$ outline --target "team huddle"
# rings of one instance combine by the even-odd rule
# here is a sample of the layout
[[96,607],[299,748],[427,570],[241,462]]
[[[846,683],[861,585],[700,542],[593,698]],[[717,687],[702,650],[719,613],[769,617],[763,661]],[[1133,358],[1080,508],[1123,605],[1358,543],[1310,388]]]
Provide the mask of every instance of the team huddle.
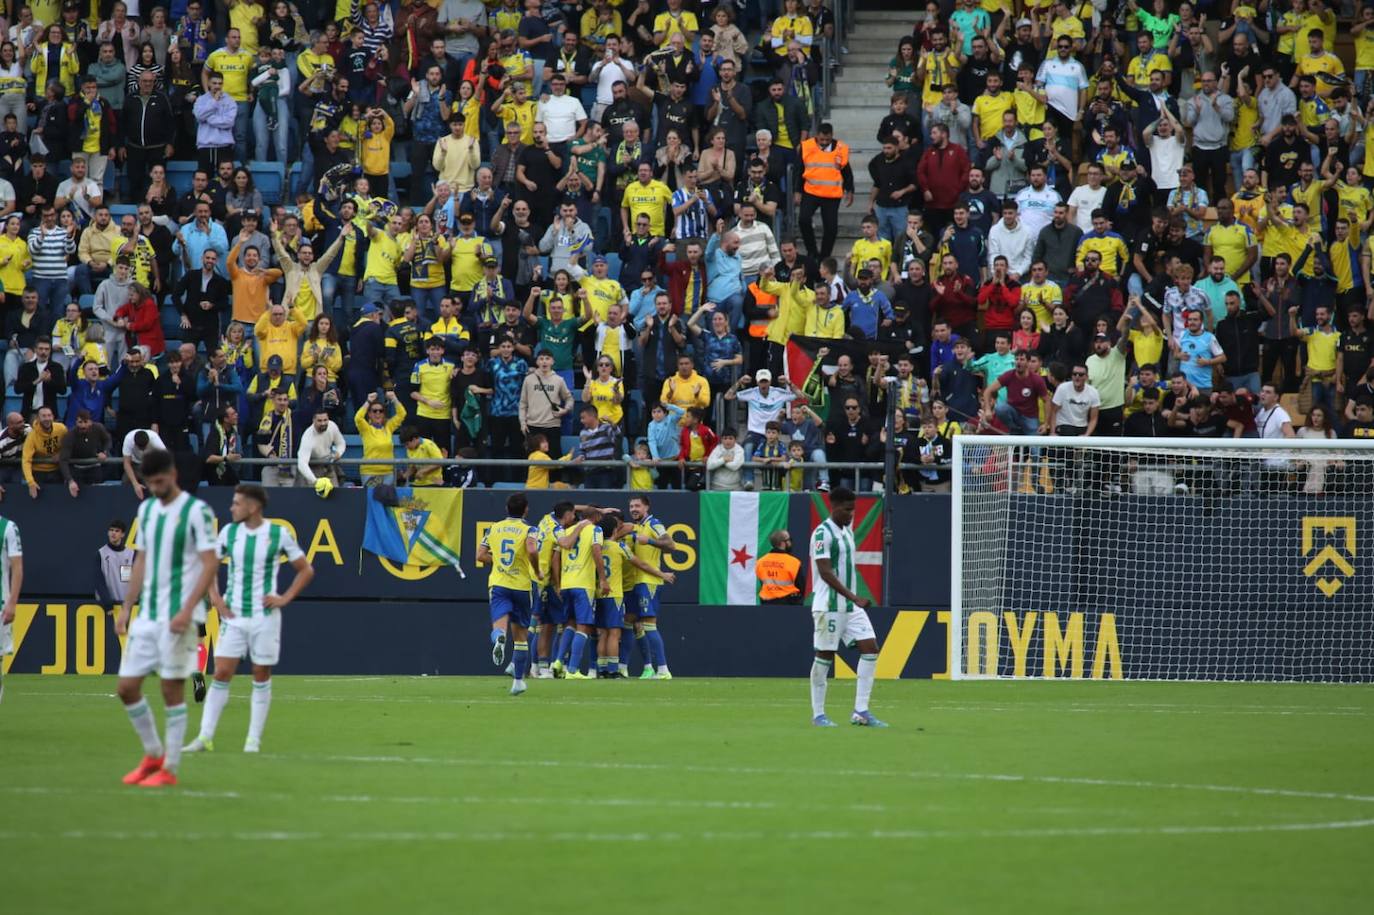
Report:
[[[477,562],[489,565],[492,659],[497,666],[505,666],[510,645],[511,695],[519,695],[527,690],[526,677],[592,679],[594,674],[582,672],[591,639],[596,638],[595,678],[617,679],[627,677],[632,643],[639,646],[643,667],[641,679],[672,679],[658,627],[659,587],[675,580],[674,573],[661,569],[662,553],[674,547],[664,525],[652,515],[649,497],[638,495],[630,499],[628,520],[617,510],[560,501],[536,526],[527,523],[528,501],[522,493],[507,498],[507,517],[489,528],[478,545]],[[531,668],[531,638],[536,658]]]
[[[218,530],[212,508],[178,486],[172,454],[155,448],[144,455],[142,470],[149,496],[138,508],[136,553],[127,593],[138,596],[139,614],[131,620],[131,606],[121,606],[114,623],[117,634],[126,639],[118,672],[118,695],[144,750],[140,764],[123,778],[126,784],[152,787],[176,785],[182,753],[210,752],[238,665],[247,657],[254,675],[245,753],[259,752],[271,701],[271,673],[280,656],[283,611],[311,581],[315,573],[288,528],[266,520],[267,493],[259,484],[239,484],[230,505],[231,522]],[[632,644],[639,646],[643,679],[671,679],[658,623],[661,586],[675,582],[675,574],[662,568],[662,556],[675,545],[644,494],[630,498],[627,519],[616,509],[561,502],[535,526],[527,522],[528,499],[519,493],[507,498],[507,517],[489,527],[477,547],[478,563],[490,565],[491,658],[512,676],[511,695],[525,693],[527,678],[614,679],[628,676]],[[877,642],[858,588],[852,522],[855,494],[838,488],[830,494],[830,516],[812,532],[810,547],[815,656],[810,677],[813,725],[834,727],[825,710],[827,679],[837,648],[857,645],[860,654],[853,725],[887,727],[867,710],[877,663]],[[23,581],[22,550],[18,525],[0,516],[0,658],[12,652],[11,626]],[[186,680],[199,673],[198,642],[212,605],[220,618],[214,668],[197,737],[183,746],[187,729]],[[166,724],[162,736],[141,685],[153,672],[160,677]],[[276,573],[282,557],[295,571],[289,588],[278,594]],[[219,587],[220,562],[227,563],[224,589]],[[591,661],[588,644],[595,638],[595,675]]]

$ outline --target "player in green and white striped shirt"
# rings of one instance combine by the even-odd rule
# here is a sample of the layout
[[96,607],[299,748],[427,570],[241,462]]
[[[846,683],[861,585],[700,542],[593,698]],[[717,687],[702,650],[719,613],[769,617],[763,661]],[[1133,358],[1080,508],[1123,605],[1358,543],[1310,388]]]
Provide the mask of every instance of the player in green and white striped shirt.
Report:
[[[118,694],[146,752],[140,765],[125,776],[124,783],[153,787],[175,784],[186,727],[185,681],[197,667],[198,624],[205,622],[208,606],[207,595],[217,570],[214,516],[209,506],[179,488],[172,454],[162,449],[151,449],[144,454],[142,472],[149,497],[138,507],[137,519],[136,556],[127,594],[139,596],[139,615],[130,623],[131,606],[123,605],[115,622],[116,633],[127,636],[119,671]],[[165,744],[158,737],[155,720],[141,689],[143,678],[155,672],[159,675],[166,712]]]
[[845,488],[835,488],[830,495],[830,516],[812,532],[810,545],[815,657],[810,678],[814,726],[835,727],[825,712],[827,679],[837,649],[842,645],[857,644],[861,654],[857,669],[857,691],[851,723],[858,726],[887,727],[867,710],[877,666],[878,648],[874,631],[866,611],[870,601],[857,595],[856,547],[850,527],[855,508],[855,493]]
[[3,662],[5,657],[13,653],[12,624],[16,614],[16,606],[22,585],[23,573],[22,550],[19,527],[12,521],[0,515],[0,614],[0,699],[3,699]]
[[[235,490],[230,509],[232,521],[218,533],[218,554],[229,561],[223,595],[215,584],[211,588],[211,597],[220,619],[219,639],[215,647],[215,670],[197,738],[184,748],[187,753],[212,750],[216,726],[230,696],[230,682],[241,660],[246,656],[251,660],[253,675],[249,730],[243,751],[258,752],[271,701],[271,670],[279,659],[283,608],[293,601],[313,578],[314,571],[288,528],[264,519],[268,496],[264,487],[254,484],[240,484]],[[276,582],[279,557],[284,556],[296,572],[285,594],[277,594]]]

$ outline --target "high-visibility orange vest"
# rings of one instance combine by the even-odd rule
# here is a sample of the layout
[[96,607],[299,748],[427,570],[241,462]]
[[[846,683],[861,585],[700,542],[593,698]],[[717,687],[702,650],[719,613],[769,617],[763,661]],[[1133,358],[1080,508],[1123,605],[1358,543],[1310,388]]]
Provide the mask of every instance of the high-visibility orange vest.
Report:
[[[769,326],[774,319],[765,317],[750,320],[748,327],[749,336],[762,339],[767,336]],[[750,283],[749,290],[753,296],[756,304],[760,306],[777,305],[778,297],[765,292],[756,283]]]
[[846,144],[836,140],[830,150],[822,150],[815,139],[807,139],[802,144],[800,153],[803,166],[803,192],[815,197],[839,199],[843,194],[842,169],[849,164],[849,150]]
[[800,567],[800,560],[789,554],[777,552],[770,552],[756,560],[756,576],[761,583],[760,600],[774,600],[799,595],[800,591],[795,584]]

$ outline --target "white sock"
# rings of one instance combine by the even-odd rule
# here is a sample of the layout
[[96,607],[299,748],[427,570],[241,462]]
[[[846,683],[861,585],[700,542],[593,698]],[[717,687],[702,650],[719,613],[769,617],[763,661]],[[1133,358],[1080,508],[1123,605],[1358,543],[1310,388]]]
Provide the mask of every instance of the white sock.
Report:
[[813,718],[825,714],[825,702],[827,686],[827,679],[832,662],[815,657],[810,676],[810,688],[813,713]]
[[266,722],[271,701],[271,679],[261,682],[254,682],[250,709],[250,721],[248,735],[248,741],[260,741]]
[[875,677],[877,660],[877,654],[862,654],[856,668],[857,676],[857,685],[854,711],[863,712],[868,710]]
[[166,746],[166,754],[164,759],[163,768],[174,772],[178,769],[188,723],[186,703],[166,708],[165,736]]
[[146,756],[157,758],[163,756],[163,745],[158,735],[156,722],[146,698],[140,698],[135,704],[123,706],[142,744]]
[[199,737],[203,742],[212,740],[216,732],[218,723],[230,697],[230,683],[212,679],[209,685],[209,691],[205,704],[200,724]]

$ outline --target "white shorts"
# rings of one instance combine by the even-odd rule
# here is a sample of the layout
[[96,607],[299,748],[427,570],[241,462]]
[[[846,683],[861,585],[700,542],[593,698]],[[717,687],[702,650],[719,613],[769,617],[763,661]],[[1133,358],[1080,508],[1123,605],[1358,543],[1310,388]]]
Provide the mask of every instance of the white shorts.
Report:
[[12,632],[12,623],[10,624],[0,624],[0,657],[4,657],[13,653]]
[[130,624],[128,634],[118,672],[119,677],[144,677],[156,672],[163,680],[185,680],[197,669],[197,648],[199,640],[197,627],[193,623],[181,634],[173,633],[166,621],[157,621],[135,618]]
[[245,618],[240,616],[221,621],[219,637],[214,649],[215,658],[242,659],[247,656],[252,664],[262,666],[275,666],[279,660],[282,625],[282,615],[280,610]]
[[814,634],[814,649],[820,651],[834,651],[841,647],[876,637],[868,616],[863,609],[857,608],[848,612],[812,612],[815,623]]

